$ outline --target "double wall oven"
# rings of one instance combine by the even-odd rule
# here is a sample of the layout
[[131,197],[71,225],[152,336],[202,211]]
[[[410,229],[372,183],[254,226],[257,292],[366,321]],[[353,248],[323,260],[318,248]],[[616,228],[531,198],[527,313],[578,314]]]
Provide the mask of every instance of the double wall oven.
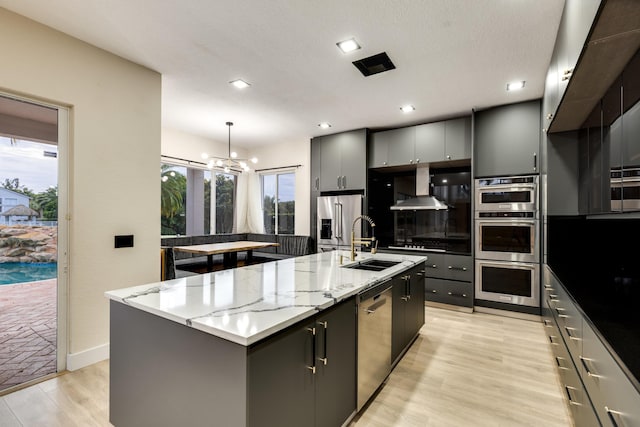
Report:
[[520,176],[476,179],[475,186],[475,269],[476,276],[475,299],[531,307],[540,307],[540,233],[538,201],[538,175],[530,176]]

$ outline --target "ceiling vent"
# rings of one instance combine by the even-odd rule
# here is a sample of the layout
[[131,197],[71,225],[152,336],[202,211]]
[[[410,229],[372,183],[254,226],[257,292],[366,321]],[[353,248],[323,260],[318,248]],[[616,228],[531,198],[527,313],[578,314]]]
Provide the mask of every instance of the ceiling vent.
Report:
[[375,74],[391,70],[396,68],[386,53],[384,52],[359,60],[353,62],[354,66],[366,77]]

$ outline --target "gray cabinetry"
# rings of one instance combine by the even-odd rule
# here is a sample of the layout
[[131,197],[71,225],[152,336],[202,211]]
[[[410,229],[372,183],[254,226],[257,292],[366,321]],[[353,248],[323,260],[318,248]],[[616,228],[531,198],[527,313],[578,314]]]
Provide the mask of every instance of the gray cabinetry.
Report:
[[415,151],[415,163],[421,163],[439,161],[444,160],[445,142],[445,122],[435,122],[416,126]]
[[[312,156],[320,156],[319,164],[312,158],[312,189],[315,185],[317,180],[319,191],[354,190],[364,189],[366,185],[366,173],[367,165],[366,161],[367,129],[361,129],[347,132],[319,137],[312,140]],[[314,144],[318,143],[319,147],[313,148]],[[319,168],[319,172],[313,168]]]
[[547,129],[555,114],[558,106],[565,92],[583,48],[601,2],[601,0],[566,0],[557,35],[555,45],[546,79],[543,107],[543,127]]
[[372,133],[369,150],[369,168],[377,168],[395,166],[426,164],[451,160],[471,159],[471,116],[437,122]]
[[394,166],[418,163],[415,157],[415,135],[416,137],[415,127],[408,127],[404,128],[396,129],[384,132],[386,134],[382,140],[386,139],[388,147],[388,166]]
[[598,416],[604,426],[640,426],[640,394],[632,385],[623,371],[602,342],[596,332],[586,321],[583,327],[583,349],[581,357],[581,372],[585,387]]
[[444,160],[450,160],[471,159],[471,117],[464,117],[462,118],[454,119],[445,121],[445,133]]
[[356,319],[354,298],[317,315],[311,321],[302,323],[251,349],[249,355],[249,425],[298,426],[339,426],[347,420],[356,409]]
[[542,315],[546,333],[558,371],[562,390],[576,426],[599,427],[600,424],[580,376],[573,359],[565,340],[566,335],[563,335],[557,322],[558,314],[554,300],[558,299],[558,293],[564,291],[562,287],[549,268],[545,266],[543,277]]
[[604,426],[608,427],[625,426],[640,426],[640,392],[632,382],[591,323],[584,315],[563,286],[557,279],[549,267],[545,265],[543,277],[543,322],[555,359],[567,402],[577,426]]
[[465,307],[469,308],[473,307],[473,260],[472,256],[448,254],[429,254],[428,259],[426,263],[425,298],[427,302],[433,302]]
[[497,107],[477,112],[475,116],[475,132],[474,173],[475,177],[530,174],[539,172],[540,132],[540,114],[541,104],[540,100],[524,102]]
[[413,268],[407,272],[395,277],[393,280],[392,299],[392,344],[391,357],[392,365],[395,365],[399,360],[418,333],[425,321],[424,312],[424,266],[422,265]]
[[317,240],[317,199],[320,194],[320,177],[321,169],[320,165],[321,157],[320,151],[321,147],[321,138],[314,138],[311,142],[311,178],[310,201],[310,235],[315,243]]

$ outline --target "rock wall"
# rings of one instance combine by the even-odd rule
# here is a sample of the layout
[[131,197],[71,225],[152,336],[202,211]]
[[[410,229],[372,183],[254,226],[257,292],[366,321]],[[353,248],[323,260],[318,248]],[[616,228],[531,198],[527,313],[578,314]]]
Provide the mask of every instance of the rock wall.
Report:
[[17,225],[10,226],[0,225],[0,263],[10,263],[14,262],[31,263],[44,263],[57,262],[57,227],[45,226],[39,226]]

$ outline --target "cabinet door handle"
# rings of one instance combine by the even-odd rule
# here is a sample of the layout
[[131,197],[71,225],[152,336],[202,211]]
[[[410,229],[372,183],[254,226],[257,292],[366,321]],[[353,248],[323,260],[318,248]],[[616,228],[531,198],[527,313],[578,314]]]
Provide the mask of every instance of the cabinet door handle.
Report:
[[625,426],[625,424],[622,418],[622,413],[611,409],[607,406],[605,406],[605,410],[607,414],[609,419],[614,427],[621,427]]
[[431,264],[433,265],[427,265],[428,268],[436,269],[438,268],[436,264]]
[[580,341],[580,338],[572,334],[571,330],[575,330],[575,328],[571,328],[566,326],[564,327],[570,340]]
[[534,152],[533,155],[533,171],[537,171],[537,153]]
[[565,385],[566,394],[567,394],[569,402],[571,405],[582,406],[582,404],[574,400],[571,395],[571,391],[578,391],[575,388],[568,386]]
[[319,177],[316,177],[315,180],[315,190],[319,190]]
[[465,267],[452,266],[448,266],[448,269],[451,270],[463,271],[467,271],[467,268]]
[[[431,289],[433,290],[430,290],[431,293],[437,293],[437,290],[435,289]],[[427,288],[427,291],[429,291],[429,290]]]
[[326,366],[328,361],[327,354],[327,333],[328,325],[327,321],[318,321],[317,323],[321,326],[323,327],[323,349],[324,357],[319,357],[318,360],[319,360]]
[[341,177],[339,176],[337,176],[337,188],[340,189],[341,181]]
[[342,176],[342,189],[346,189],[347,185],[346,180],[346,176]]
[[601,378],[602,376],[596,373],[596,372],[593,366],[593,360],[580,356],[580,360],[588,376],[592,378]]
[[559,369],[567,370],[570,369],[566,367],[565,368],[564,363],[561,362],[561,360],[563,361],[567,359],[557,356],[556,357],[556,362]]
[[459,293],[448,292],[448,294],[449,296],[460,297],[466,298],[467,296],[466,294],[462,293],[459,294]]
[[446,155],[446,159],[449,160],[451,160],[451,156],[450,155]]
[[307,332],[308,330],[312,335],[312,364],[311,366],[307,366],[307,369],[311,370],[312,374],[316,375],[316,356],[315,358],[316,350],[316,341],[315,337],[316,333],[316,329],[317,328],[313,327],[311,328],[307,328]]

